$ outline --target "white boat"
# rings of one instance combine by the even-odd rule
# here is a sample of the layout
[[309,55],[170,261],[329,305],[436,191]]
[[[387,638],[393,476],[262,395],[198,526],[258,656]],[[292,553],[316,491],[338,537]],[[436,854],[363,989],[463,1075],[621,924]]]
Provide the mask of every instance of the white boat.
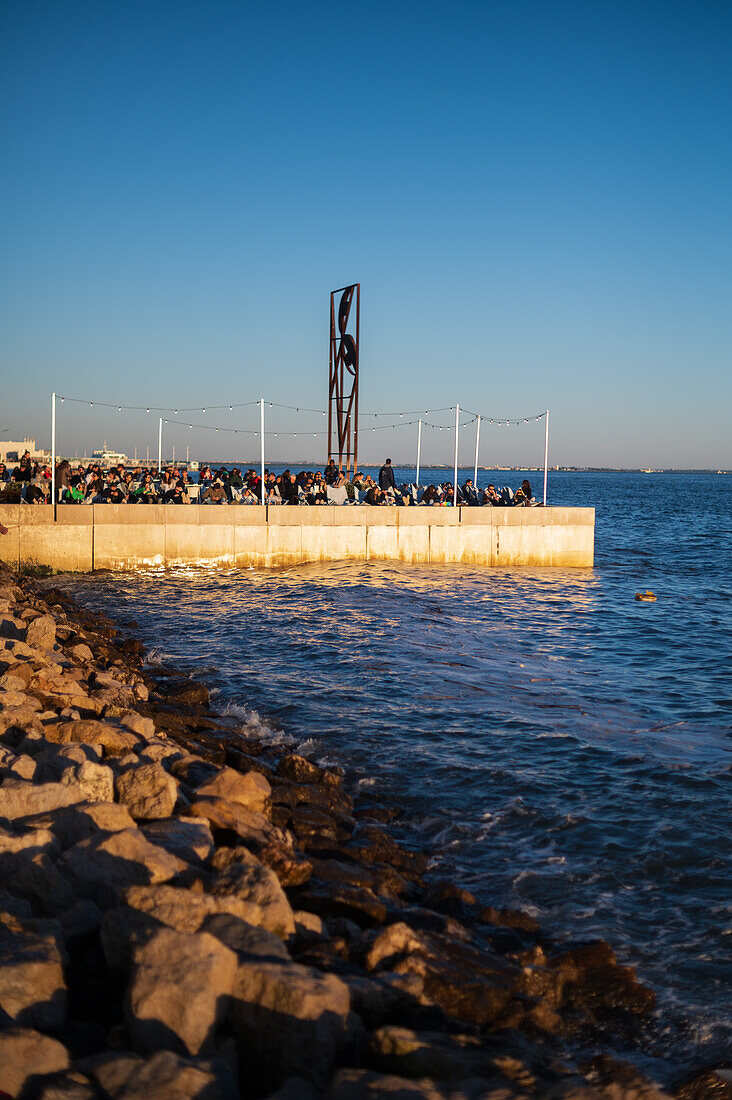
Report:
[[129,463],[129,458],[123,453],[114,451],[108,448],[105,441],[102,449],[94,451],[91,457],[91,461],[97,463],[102,466],[110,466]]

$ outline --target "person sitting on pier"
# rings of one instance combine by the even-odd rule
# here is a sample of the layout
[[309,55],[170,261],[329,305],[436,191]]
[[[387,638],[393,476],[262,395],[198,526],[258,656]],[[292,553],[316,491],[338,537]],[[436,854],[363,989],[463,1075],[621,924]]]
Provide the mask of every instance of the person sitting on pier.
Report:
[[227,503],[226,495],[223,482],[220,478],[217,478],[206,488],[201,496],[201,504],[223,504]]
[[472,479],[467,478],[462,489],[462,502],[469,506],[479,506],[480,503],[477,492]]
[[483,492],[482,499],[482,504],[490,506],[498,506],[502,503],[500,497],[496,490],[495,486],[493,484],[489,484]]

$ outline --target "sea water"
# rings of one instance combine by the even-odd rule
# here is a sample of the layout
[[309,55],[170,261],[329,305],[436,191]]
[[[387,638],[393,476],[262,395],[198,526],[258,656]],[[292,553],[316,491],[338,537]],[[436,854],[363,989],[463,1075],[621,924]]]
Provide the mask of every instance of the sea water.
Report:
[[[359,562],[304,566],[279,571],[186,569],[178,572],[94,575],[67,581],[85,603],[123,619],[134,619],[153,656],[181,664],[215,688],[215,704],[243,717],[253,734],[290,741],[315,760],[342,764],[365,790],[404,809],[400,838],[433,851],[435,873],[454,877],[489,904],[523,908],[561,941],[605,938],[659,995],[659,1057],[706,1062],[721,1056],[729,1036],[732,882],[730,854],[732,476],[706,474],[551,473],[550,503],[596,506],[596,568],[589,570],[506,570]],[[481,474],[480,483],[519,484],[525,472]],[[650,589],[658,596],[655,603],[636,602],[634,593]],[[540,474],[531,474],[535,494],[540,495]],[[451,480],[442,470],[430,480]]]

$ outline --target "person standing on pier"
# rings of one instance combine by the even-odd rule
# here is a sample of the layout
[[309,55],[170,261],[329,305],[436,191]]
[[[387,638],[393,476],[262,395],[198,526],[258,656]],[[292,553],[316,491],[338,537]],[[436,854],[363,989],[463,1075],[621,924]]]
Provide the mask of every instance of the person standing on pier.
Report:
[[384,464],[379,471],[379,486],[382,491],[395,490],[396,488],[395,478],[390,458],[387,458]]

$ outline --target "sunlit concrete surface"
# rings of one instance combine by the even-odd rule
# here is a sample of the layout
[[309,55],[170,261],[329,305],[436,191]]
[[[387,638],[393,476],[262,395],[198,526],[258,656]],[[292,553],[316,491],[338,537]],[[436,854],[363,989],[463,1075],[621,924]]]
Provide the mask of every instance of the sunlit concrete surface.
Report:
[[152,567],[171,567],[195,563],[245,567],[278,567],[302,563],[347,560],[389,560],[418,563],[575,568],[589,568],[594,564],[594,508],[413,508],[353,506],[293,507],[177,505],[60,505],[55,522],[51,505],[0,505],[0,521],[9,531],[0,538],[0,559],[11,564],[35,563],[63,571],[124,570]]

